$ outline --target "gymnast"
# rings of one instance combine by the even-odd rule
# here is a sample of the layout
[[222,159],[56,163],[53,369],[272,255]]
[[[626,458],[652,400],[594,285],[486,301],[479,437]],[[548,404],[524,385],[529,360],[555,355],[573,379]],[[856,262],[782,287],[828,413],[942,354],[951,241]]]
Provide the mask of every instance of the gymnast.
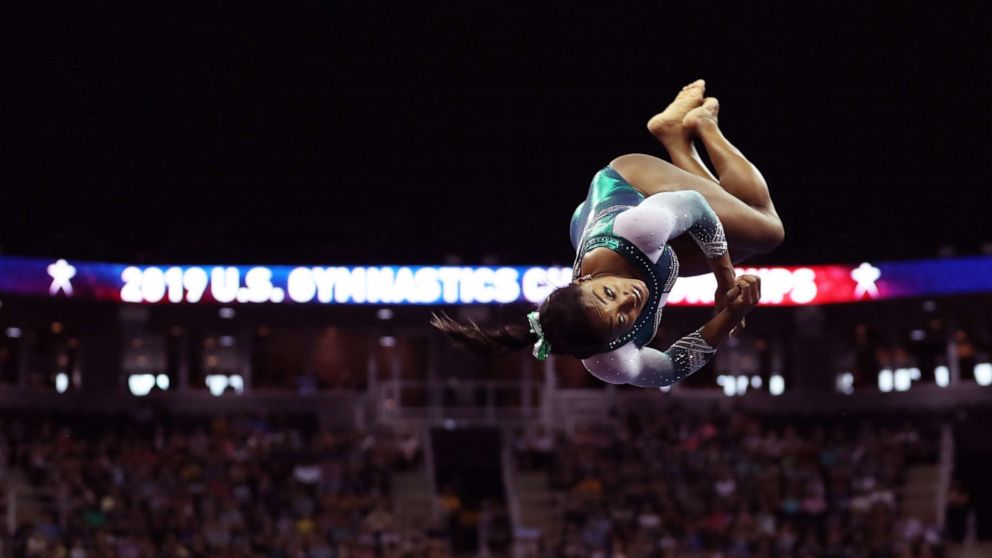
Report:
[[[535,357],[544,361],[550,353],[577,356],[589,372],[605,382],[650,387],[666,387],[703,367],[726,338],[743,325],[743,319],[760,300],[760,279],[750,275],[736,277],[732,262],[772,250],[784,240],[784,230],[761,173],[724,136],[718,126],[718,99],[704,97],[705,81],[698,80],[684,87],[665,110],[651,118],[646,125],[667,151],[673,163],[645,154],[628,154],[616,158],[594,176],[585,200],[576,209],[570,223],[570,239],[576,251],[572,283],[552,291],[535,312],[528,313],[527,324],[510,324],[486,330],[474,323],[463,324],[445,315],[435,315],[430,323],[458,344],[478,352],[506,352],[532,346]],[[664,351],[647,346],[657,333],[662,309],[677,277],[713,273],[717,282],[714,317]],[[696,151],[694,139],[702,143],[717,174],[711,173]]]

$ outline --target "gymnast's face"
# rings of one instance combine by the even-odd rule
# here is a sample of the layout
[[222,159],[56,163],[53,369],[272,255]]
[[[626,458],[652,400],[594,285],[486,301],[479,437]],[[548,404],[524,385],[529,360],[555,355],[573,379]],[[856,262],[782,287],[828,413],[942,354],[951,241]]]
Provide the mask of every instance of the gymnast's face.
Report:
[[646,284],[640,280],[612,275],[605,275],[593,278],[578,278],[583,299],[591,317],[599,328],[612,339],[620,336],[630,331],[645,305],[648,297],[648,290]]

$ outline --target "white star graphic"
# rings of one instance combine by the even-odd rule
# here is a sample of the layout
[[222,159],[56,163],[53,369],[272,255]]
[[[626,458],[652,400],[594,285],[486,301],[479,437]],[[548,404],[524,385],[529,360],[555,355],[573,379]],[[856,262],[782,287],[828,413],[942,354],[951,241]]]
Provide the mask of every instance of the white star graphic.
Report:
[[879,292],[875,282],[880,278],[881,274],[879,269],[864,261],[858,268],[852,270],[851,276],[857,283],[854,294],[856,299],[862,299],[866,293],[871,298],[878,298]]
[[49,291],[52,296],[56,295],[60,289],[67,295],[71,296],[73,291],[70,279],[76,275],[76,269],[64,259],[58,259],[55,263],[48,266],[47,269],[48,274],[53,278]]

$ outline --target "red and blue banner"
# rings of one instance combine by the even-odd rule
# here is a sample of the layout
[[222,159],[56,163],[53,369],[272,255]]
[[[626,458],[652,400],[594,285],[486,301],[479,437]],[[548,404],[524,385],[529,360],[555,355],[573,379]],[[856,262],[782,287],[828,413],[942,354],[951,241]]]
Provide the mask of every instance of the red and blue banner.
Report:
[[[554,288],[569,283],[572,269],[558,267],[488,266],[212,266],[206,265],[174,266],[135,265],[7,256],[0,258],[0,293],[9,294],[147,304],[471,304],[539,302]],[[965,258],[842,265],[770,267],[738,267],[738,273],[758,274],[762,279],[762,306],[797,306],[992,292],[992,257]],[[712,305],[715,280],[709,275],[678,279],[667,301],[671,305]]]

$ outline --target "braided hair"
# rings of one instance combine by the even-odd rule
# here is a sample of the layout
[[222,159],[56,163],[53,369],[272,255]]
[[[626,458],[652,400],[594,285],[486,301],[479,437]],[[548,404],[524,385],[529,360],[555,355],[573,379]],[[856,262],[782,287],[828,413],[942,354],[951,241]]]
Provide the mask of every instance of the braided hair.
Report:
[[[595,326],[590,309],[583,299],[577,282],[554,290],[538,308],[541,328],[553,354],[562,354],[584,359],[596,354],[609,340],[608,332],[599,331]],[[505,354],[532,346],[539,340],[537,334],[531,331],[525,319],[521,324],[505,324],[492,328],[483,328],[473,321],[464,324],[442,313],[433,315],[430,324],[443,333],[457,345],[479,354],[490,355]]]

